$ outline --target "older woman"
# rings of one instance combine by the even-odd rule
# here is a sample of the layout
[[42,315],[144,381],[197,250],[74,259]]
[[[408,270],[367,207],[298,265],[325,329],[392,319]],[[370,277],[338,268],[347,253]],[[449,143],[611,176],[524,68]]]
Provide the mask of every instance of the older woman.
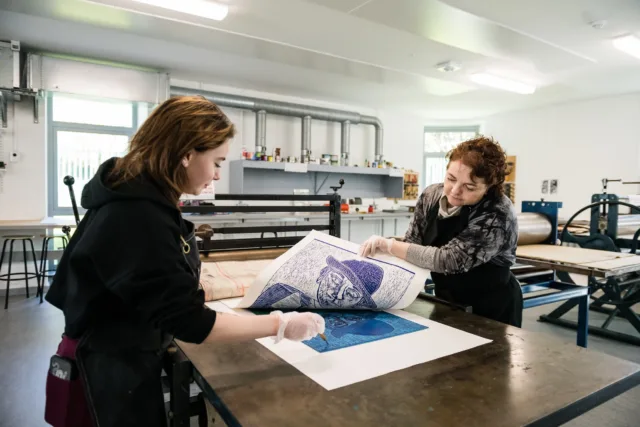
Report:
[[506,156],[500,145],[484,136],[458,144],[449,154],[445,182],[427,187],[418,200],[414,217],[405,236],[404,242],[373,236],[361,246],[360,256],[371,256],[378,252],[388,253],[431,271],[436,296],[454,303],[471,306],[476,314],[515,326],[521,326],[523,305],[521,288],[509,268],[514,263],[517,243],[517,218],[511,202],[504,194],[503,185],[507,171]]

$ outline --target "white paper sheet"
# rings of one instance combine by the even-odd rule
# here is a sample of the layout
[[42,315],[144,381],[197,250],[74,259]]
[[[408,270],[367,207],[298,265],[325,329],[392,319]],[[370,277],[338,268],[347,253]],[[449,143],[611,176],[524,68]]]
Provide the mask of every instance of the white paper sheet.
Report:
[[373,258],[363,258],[358,256],[359,245],[313,230],[301,241],[266,267],[257,277],[239,304],[241,308],[288,309],[358,309],[369,310],[402,309],[411,304],[423,288],[429,272],[407,262],[388,255],[377,255]]
[[[492,342],[486,339],[401,310],[388,310],[384,313],[419,326],[422,330],[324,352],[320,352],[305,343],[284,340],[275,345],[273,338],[258,339],[257,341],[327,390],[332,390],[440,358]],[[231,312],[241,315],[253,315],[250,311],[236,307],[241,299],[237,298],[207,304],[212,308],[220,311]],[[333,328],[327,331],[327,338],[329,342],[335,339],[331,334],[340,328]]]

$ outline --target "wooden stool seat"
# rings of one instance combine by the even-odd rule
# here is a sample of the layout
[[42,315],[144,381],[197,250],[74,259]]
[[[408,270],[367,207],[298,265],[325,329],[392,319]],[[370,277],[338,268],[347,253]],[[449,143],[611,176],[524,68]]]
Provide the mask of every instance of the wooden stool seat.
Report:
[[32,235],[6,235],[2,236],[3,239],[12,240],[30,240],[34,239],[34,236]]

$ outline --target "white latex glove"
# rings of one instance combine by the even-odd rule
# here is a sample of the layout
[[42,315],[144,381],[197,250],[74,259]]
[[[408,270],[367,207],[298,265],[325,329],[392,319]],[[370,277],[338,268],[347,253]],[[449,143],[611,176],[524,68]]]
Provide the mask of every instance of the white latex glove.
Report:
[[393,242],[393,239],[389,239],[374,235],[362,244],[359,251],[359,256],[363,257],[374,256],[378,252],[386,253],[390,254]]
[[283,313],[280,311],[275,311],[270,314],[276,315],[279,320],[279,325],[277,334],[274,341],[278,343],[284,338],[294,341],[301,341],[308,340],[325,331],[325,322],[324,318],[317,314],[308,312],[302,313],[295,312]]

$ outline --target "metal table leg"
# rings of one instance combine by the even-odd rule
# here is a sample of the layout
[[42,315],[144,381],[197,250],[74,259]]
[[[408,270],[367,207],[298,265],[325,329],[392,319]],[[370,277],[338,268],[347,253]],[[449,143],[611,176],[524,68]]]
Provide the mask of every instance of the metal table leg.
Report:
[[192,368],[192,364],[178,348],[172,346],[167,351],[165,358],[165,368],[170,380],[170,400],[168,417],[170,427],[189,427],[190,423],[190,387]]
[[589,294],[579,298],[578,328],[577,331],[577,345],[586,348],[587,346],[587,340],[589,329],[588,318],[589,320]]

